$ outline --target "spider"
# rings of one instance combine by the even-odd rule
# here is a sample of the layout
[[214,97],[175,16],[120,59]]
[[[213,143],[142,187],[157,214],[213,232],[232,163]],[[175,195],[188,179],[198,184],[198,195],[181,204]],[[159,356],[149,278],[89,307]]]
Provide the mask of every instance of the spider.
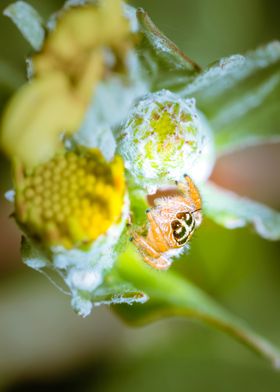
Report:
[[145,262],[157,270],[166,270],[171,264],[171,257],[179,254],[181,249],[188,243],[196,227],[200,225],[202,220],[201,207],[201,198],[198,190],[189,176],[184,175],[185,182],[176,182],[177,188],[180,194],[169,197],[160,197],[155,200],[155,207],[151,208],[146,211],[149,225],[147,235],[143,236],[135,232],[131,239],[139,250]]

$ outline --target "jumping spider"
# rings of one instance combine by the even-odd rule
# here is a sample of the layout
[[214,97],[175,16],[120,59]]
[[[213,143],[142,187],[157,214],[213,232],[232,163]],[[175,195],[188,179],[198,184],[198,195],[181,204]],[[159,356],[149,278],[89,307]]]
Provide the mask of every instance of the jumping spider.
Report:
[[178,250],[186,245],[190,239],[196,227],[200,225],[202,220],[201,207],[201,198],[198,190],[189,176],[185,175],[185,182],[176,182],[177,188],[180,194],[169,197],[160,197],[155,200],[155,207],[146,211],[149,225],[147,235],[143,236],[135,232],[132,234],[132,240],[142,255],[144,261],[157,270],[166,270],[171,264],[171,257],[179,253]]

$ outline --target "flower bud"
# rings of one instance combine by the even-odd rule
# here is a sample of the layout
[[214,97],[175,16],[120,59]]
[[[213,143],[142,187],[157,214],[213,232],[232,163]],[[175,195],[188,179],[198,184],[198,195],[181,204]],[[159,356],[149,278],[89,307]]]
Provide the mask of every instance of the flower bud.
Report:
[[183,99],[168,91],[162,91],[148,95],[135,106],[123,127],[118,138],[118,151],[123,156],[126,168],[137,184],[152,194],[159,187],[173,185],[174,181],[180,181],[186,173],[196,182],[204,181],[210,175],[214,162],[214,151],[211,130],[204,116],[196,108],[194,99]]

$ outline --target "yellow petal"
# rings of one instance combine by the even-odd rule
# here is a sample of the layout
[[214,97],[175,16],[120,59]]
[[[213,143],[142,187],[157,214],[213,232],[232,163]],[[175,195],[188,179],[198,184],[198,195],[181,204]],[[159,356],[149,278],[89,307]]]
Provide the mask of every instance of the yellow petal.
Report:
[[8,105],[4,114],[2,125],[1,140],[2,147],[11,158],[15,158],[28,167],[38,164],[47,160],[52,156],[60,143],[61,133],[73,133],[79,125],[83,117],[84,107],[73,95],[66,77],[60,73],[53,73],[39,79],[35,79],[21,88],[14,96]]
[[101,49],[92,52],[86,64],[82,74],[80,75],[80,79],[78,82],[76,94],[83,100],[84,100],[86,105],[88,103],[91,97],[98,82],[102,78],[103,70],[103,55]]
[[65,12],[59,20],[55,30],[51,32],[46,42],[45,52],[49,51],[63,60],[71,60],[80,52],[99,45],[102,34],[100,34],[100,30],[102,31],[102,22],[98,14],[97,7],[89,6],[79,8],[75,7]]
[[122,40],[129,35],[129,22],[124,17],[123,13],[122,0],[103,0],[100,5],[100,9],[103,21],[103,32],[102,30],[103,38],[103,42],[104,42],[110,45],[111,44],[114,46],[123,44]]

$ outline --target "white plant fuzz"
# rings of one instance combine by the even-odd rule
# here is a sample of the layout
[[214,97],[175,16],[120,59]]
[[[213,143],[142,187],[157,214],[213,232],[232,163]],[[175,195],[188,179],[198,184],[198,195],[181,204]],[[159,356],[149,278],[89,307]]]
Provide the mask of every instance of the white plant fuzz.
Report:
[[195,99],[182,99],[167,90],[162,90],[158,92],[146,95],[131,111],[127,121],[122,126],[118,139],[118,152],[123,156],[127,170],[129,171],[135,182],[149,193],[153,193],[157,188],[174,184],[174,181],[180,181],[186,173],[196,182],[202,182],[208,178],[213,168],[215,157],[211,130],[205,118],[196,108]]
[[126,195],[122,216],[120,223],[111,226],[105,234],[100,236],[94,241],[89,249],[83,250],[75,248],[67,251],[63,246],[56,246],[52,248],[52,256],[48,258],[38,249],[32,246],[32,254],[24,255],[24,248],[23,251],[23,261],[30,267],[37,270],[46,272],[50,270],[56,271],[68,287],[72,298],[71,303],[74,310],[80,315],[84,317],[90,314],[93,304],[95,290],[102,285],[106,273],[111,270],[116,259],[115,247],[124,228],[129,214],[129,205],[128,198]]
[[4,10],[3,14],[6,16],[11,18],[22,34],[30,44],[35,50],[40,50],[43,44],[45,33],[43,26],[43,20],[36,10],[29,4],[23,1],[18,1],[11,4]]
[[142,77],[138,61],[135,54],[132,50],[128,55],[126,60],[128,73],[125,77],[113,76],[99,83],[95,92],[81,128],[74,136],[75,141],[79,144],[89,147],[98,147],[107,160],[111,160],[114,155],[116,147],[116,143],[114,138],[113,131],[126,118],[134,103],[140,97],[147,93],[148,89],[148,85]]
[[10,202],[13,203],[14,203],[15,199],[15,190],[12,189],[8,191],[5,194],[5,199]]

